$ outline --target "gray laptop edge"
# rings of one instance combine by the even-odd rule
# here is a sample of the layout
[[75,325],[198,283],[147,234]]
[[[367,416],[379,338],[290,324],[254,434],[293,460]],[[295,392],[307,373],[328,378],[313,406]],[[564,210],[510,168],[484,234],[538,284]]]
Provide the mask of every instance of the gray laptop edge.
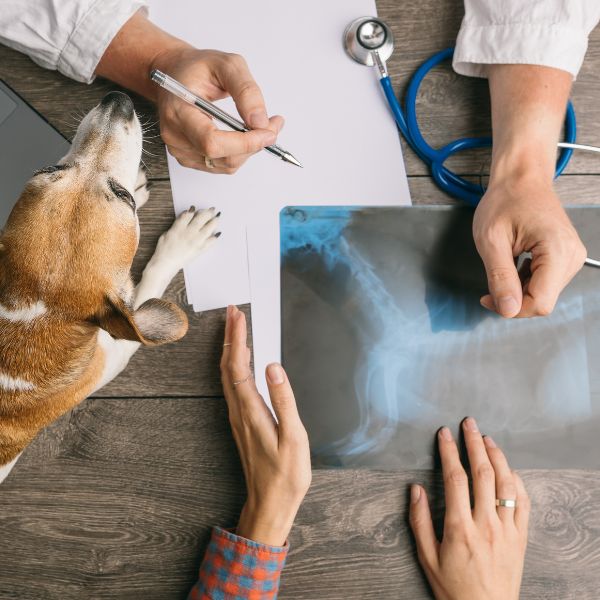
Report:
[[0,229],[3,227],[26,182],[36,169],[54,164],[69,151],[70,142],[22,98],[4,82],[0,79]]

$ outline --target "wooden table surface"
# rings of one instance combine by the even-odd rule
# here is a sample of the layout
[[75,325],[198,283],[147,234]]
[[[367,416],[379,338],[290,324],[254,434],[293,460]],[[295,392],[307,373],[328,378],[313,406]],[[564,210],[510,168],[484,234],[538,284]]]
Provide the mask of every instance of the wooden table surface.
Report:
[[[183,599],[194,581],[211,525],[233,525],[245,495],[239,463],[228,427],[218,370],[224,311],[195,314],[188,309],[191,331],[179,344],[139,351],[121,376],[39,434],[0,489],[0,599]],[[291,536],[291,549],[280,598],[335,599],[430,598],[430,592],[416,563],[407,521],[408,484],[416,480],[425,484],[433,496],[438,518],[442,504],[439,474],[428,472],[378,472],[362,470],[321,470],[314,473],[313,484],[299,514]],[[596,599],[600,597],[600,472],[568,471],[523,471],[533,504],[530,537],[521,598]],[[399,94],[420,62],[437,50],[453,44],[463,12],[461,0],[383,0],[378,3],[380,15],[392,25],[398,46],[389,67]],[[419,103],[419,118],[428,141],[437,146],[464,134],[489,134],[489,103],[486,82],[459,77],[446,67],[435,70],[424,83]],[[40,68],[16,52],[0,46],[0,76],[68,137],[73,133],[74,114],[89,110],[114,85],[102,80],[86,86]],[[162,144],[156,140],[147,147],[158,156],[146,160],[154,185],[148,205],[141,210],[142,241],[134,269],[137,277],[160,235],[173,221],[170,183]],[[600,143],[600,30],[596,30],[573,93],[582,143]],[[600,166],[598,155],[577,154],[557,186],[565,203],[588,203],[597,201]],[[424,166],[402,143],[414,203],[447,203],[451,201],[434,187]],[[487,152],[475,152],[457,156],[451,164],[460,174],[478,175],[490,160]],[[181,273],[169,288],[167,297],[186,304]],[[148,119],[157,120],[151,105],[135,97],[136,108]]]

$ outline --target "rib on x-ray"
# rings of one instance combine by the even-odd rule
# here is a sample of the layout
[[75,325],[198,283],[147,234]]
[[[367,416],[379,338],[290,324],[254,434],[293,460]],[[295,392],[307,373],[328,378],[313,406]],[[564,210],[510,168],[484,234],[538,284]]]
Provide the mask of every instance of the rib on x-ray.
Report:
[[[478,300],[486,290],[485,272],[471,236],[472,212],[468,208],[431,207],[376,208],[290,207],[281,212],[282,308],[282,353],[311,441],[316,466],[369,466],[383,468],[418,468],[432,466],[435,430],[445,424],[456,429],[463,416],[476,416],[482,429],[504,446],[515,467],[600,467],[600,378],[593,372],[600,356],[600,271],[586,266],[563,293],[551,317],[505,320],[481,307]],[[600,228],[600,209],[591,207],[568,210],[591,255]]]

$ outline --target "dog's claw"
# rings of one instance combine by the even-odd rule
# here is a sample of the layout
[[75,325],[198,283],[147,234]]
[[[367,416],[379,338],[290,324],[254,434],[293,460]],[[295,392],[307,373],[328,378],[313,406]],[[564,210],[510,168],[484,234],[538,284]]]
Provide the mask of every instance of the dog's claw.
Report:
[[221,235],[220,231],[216,233],[219,223],[218,215],[214,215],[214,209],[197,209],[191,207],[176,218],[170,229],[161,236],[158,243],[156,253],[156,260],[165,260],[165,264],[181,268],[196,257],[212,242]]

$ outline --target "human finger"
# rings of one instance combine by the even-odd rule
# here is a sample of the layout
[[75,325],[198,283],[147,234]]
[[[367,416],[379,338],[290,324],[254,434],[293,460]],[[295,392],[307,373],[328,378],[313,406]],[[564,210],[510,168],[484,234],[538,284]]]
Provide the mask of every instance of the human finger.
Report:
[[229,398],[233,392],[233,387],[229,376],[228,375],[228,366],[230,361],[231,349],[233,337],[233,316],[237,309],[234,305],[228,305],[226,313],[226,318],[224,339],[223,348],[220,365],[222,383],[226,398],[229,402]]
[[223,164],[218,164],[217,160],[208,159],[200,154],[195,150],[184,150],[167,146],[168,151],[177,161],[181,166],[213,174],[224,174],[229,175],[236,172],[237,168],[233,169]]
[[549,246],[540,246],[532,249],[531,276],[528,282],[527,290],[524,296],[521,310],[518,316],[522,317],[543,316],[549,315],[553,310],[560,294],[575,274],[583,265],[583,260],[574,267],[571,263],[571,257],[563,254],[558,250]]
[[214,127],[207,128],[203,125],[199,129],[191,118],[186,124],[187,130],[187,136],[193,147],[202,155],[214,160],[220,158],[255,153],[270,145],[274,144],[276,140],[276,134],[269,129],[255,129],[244,132],[224,131]]
[[495,488],[495,473],[487,453],[485,445],[475,419],[468,417],[463,422],[463,429],[473,483],[475,518],[485,518],[496,517],[495,504],[496,493]]
[[230,350],[226,369],[231,385],[235,388],[248,382],[252,379],[248,349],[247,344],[247,332],[246,321],[244,313],[234,306],[231,317],[232,323],[231,328],[232,334]]
[[[226,174],[234,174],[245,164],[247,160],[256,153],[247,153],[249,154],[233,155],[215,159],[211,161],[213,168],[215,168]],[[283,126],[284,122],[282,117],[275,116],[270,119],[270,124],[269,129],[277,133],[280,131]]]
[[[246,344],[247,338],[246,318],[243,312],[234,307],[232,317],[232,342],[227,369],[229,377],[229,383],[233,391],[233,400],[237,405],[238,414],[248,430],[258,434],[273,436],[275,432],[275,423],[271,413],[257,390],[250,366],[250,351]],[[276,442],[275,437],[261,437],[262,441]]]
[[252,129],[266,129],[268,125],[267,112],[263,95],[258,85],[251,74],[246,61],[243,57],[237,54],[229,54],[226,58],[215,70],[215,74],[222,88],[230,94],[235,103],[242,120]]
[[[198,148],[199,142],[195,143],[187,138],[183,139],[177,139],[176,143],[166,145],[171,155],[175,157],[180,164],[188,168],[192,168],[213,174],[233,174],[256,152],[252,152],[241,154],[232,154],[227,156],[216,158],[210,158],[208,155],[204,156]],[[268,129],[277,135],[284,125],[283,117],[275,116],[269,119]],[[215,129],[213,124],[204,129],[196,135],[209,135],[207,132]],[[262,150],[264,146],[260,146],[256,151]]]
[[271,403],[279,424],[280,437],[282,440],[292,440],[301,435],[303,439],[306,434],[299,415],[293,391],[286,373],[280,364],[276,363],[272,363],[266,367],[266,377]]
[[409,522],[416,541],[418,557],[421,564],[427,572],[437,567],[439,558],[439,543],[436,537],[432,520],[428,499],[424,488],[417,484],[412,484],[410,494]]
[[[497,447],[494,441],[490,436],[485,436],[485,444],[486,450],[495,473],[495,497],[499,499],[514,501],[518,502],[517,495],[517,490],[514,476],[509,466],[505,456],[501,449]],[[498,506],[497,511],[500,520],[506,523],[514,521],[514,507]]]
[[519,531],[526,533],[528,527],[530,511],[530,500],[523,482],[521,478],[517,473],[513,473],[514,475],[517,493],[517,505],[515,511],[515,523]]
[[461,521],[465,519],[472,520],[470,504],[468,479],[465,471],[461,463],[457,446],[448,427],[442,427],[438,433],[438,443],[442,466],[446,504],[446,521]]
[[485,267],[490,295],[482,297],[482,305],[489,309],[493,304],[494,310],[503,317],[511,318],[517,315],[521,307],[522,297],[522,291],[519,276],[515,264],[511,245],[507,237],[497,235],[494,239],[480,239],[477,243],[477,247]]

